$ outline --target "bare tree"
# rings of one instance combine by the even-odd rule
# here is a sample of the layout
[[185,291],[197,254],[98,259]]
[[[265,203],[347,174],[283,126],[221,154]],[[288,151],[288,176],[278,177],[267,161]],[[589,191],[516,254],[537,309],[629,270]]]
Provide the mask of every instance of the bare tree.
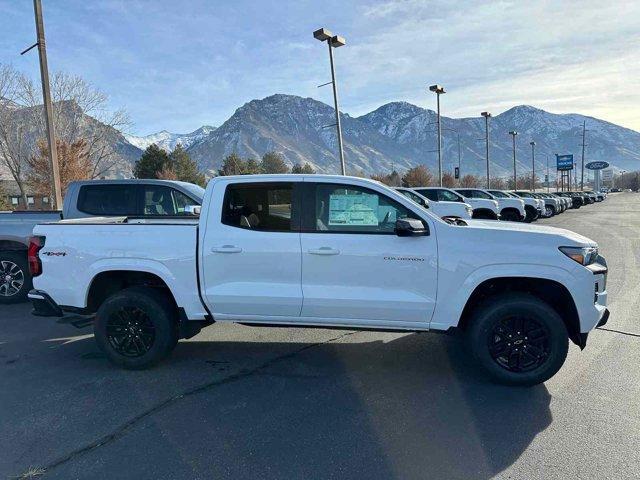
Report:
[[21,111],[21,106],[18,102],[20,95],[20,87],[24,82],[23,76],[10,65],[0,65],[0,165],[7,169],[17,184],[24,204],[28,206],[27,197],[25,189],[25,175],[28,168],[28,161],[34,151],[29,140],[30,126]]
[[[99,178],[115,166],[118,156],[113,147],[115,134],[129,125],[129,120],[123,109],[112,112],[107,109],[108,97],[80,77],[59,72],[54,74],[51,80],[51,90],[56,138],[66,144],[74,144],[80,140],[84,140],[88,157],[92,165],[90,178]],[[38,133],[43,134],[46,128],[39,90],[29,78],[20,75],[20,86],[18,90],[20,102],[30,114],[30,123],[35,125]]]

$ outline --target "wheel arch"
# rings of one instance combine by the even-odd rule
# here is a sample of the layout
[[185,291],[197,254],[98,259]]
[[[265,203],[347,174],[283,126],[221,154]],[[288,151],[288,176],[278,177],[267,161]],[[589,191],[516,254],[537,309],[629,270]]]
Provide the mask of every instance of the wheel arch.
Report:
[[156,288],[163,291],[178,310],[179,306],[170,287],[164,279],[156,273],[143,270],[121,269],[113,269],[111,270],[103,270],[97,273],[91,280],[86,296],[86,310],[90,313],[95,313],[106,299],[110,296],[129,287],[142,286]]
[[552,307],[560,316],[565,324],[571,340],[578,345],[583,348],[580,332],[580,324],[578,311],[574,300],[570,292],[561,282],[550,278],[519,276],[505,276],[486,279],[476,286],[467,300],[459,318],[458,327],[464,331],[469,326],[474,309],[482,303],[497,295],[517,292],[530,294],[542,300]]

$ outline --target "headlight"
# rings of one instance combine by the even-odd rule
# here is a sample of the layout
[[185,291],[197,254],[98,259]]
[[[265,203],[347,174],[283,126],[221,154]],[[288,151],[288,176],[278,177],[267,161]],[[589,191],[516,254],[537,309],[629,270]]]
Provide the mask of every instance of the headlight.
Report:
[[598,256],[598,247],[559,247],[560,251],[573,260],[585,266],[589,265],[595,262]]
[[471,207],[467,206],[466,208],[465,206],[466,212],[470,215],[474,214],[473,213],[473,209]]

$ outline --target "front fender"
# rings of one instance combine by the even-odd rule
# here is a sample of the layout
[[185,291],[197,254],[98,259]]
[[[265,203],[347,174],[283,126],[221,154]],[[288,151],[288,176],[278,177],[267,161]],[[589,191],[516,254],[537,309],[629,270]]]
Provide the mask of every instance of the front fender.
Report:
[[449,275],[443,274],[438,290],[438,300],[429,329],[442,330],[457,326],[467,302],[476,288],[485,281],[493,279],[512,277],[527,278],[535,278],[555,281],[567,287],[575,303],[577,304],[575,293],[569,286],[576,282],[572,273],[560,267],[545,265],[508,263],[488,265],[477,268],[464,277],[458,272],[453,272]]

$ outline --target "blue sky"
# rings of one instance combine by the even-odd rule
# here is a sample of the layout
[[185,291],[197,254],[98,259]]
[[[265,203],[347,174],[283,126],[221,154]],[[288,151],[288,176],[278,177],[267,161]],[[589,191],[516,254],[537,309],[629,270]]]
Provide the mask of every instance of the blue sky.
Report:
[[[640,2],[562,1],[386,1],[376,2],[324,0],[200,1],[83,1],[43,0],[50,69],[79,74],[108,95],[111,108],[125,108],[132,121],[129,133],[144,135],[163,129],[179,133],[189,132],[204,124],[219,125],[245,102],[277,93],[310,96],[331,104],[331,87],[315,88],[329,79],[327,47],[314,40],[311,32],[322,25],[347,38],[348,45],[335,51],[342,110],[352,115],[361,115],[388,101],[403,100],[431,109],[435,99],[426,92],[426,86],[437,82],[449,90],[442,102],[444,115],[473,116],[486,109],[498,113],[522,102],[559,113],[572,112],[590,114],[640,131]],[[28,0],[0,0],[0,63],[9,63],[38,79],[36,51],[20,57],[18,52],[35,41],[32,2]]]

